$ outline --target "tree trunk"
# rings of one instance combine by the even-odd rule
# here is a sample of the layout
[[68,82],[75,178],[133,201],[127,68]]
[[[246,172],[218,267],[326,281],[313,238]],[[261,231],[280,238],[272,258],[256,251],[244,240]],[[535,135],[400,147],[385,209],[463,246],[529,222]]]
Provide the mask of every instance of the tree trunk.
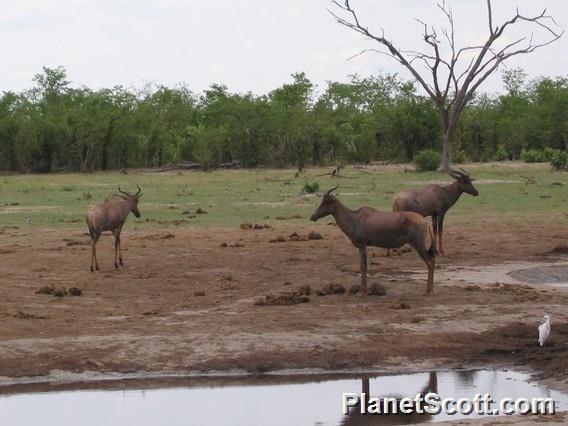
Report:
[[451,170],[452,162],[452,154],[453,132],[449,129],[443,132],[442,143],[442,163],[440,171],[443,172],[448,172]]

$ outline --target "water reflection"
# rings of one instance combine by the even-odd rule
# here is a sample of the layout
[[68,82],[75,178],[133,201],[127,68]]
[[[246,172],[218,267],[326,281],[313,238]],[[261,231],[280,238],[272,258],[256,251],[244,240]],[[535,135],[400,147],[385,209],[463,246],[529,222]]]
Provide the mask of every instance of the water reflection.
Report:
[[480,370],[476,371],[449,371],[394,375],[348,374],[320,375],[272,375],[237,377],[174,378],[142,381],[105,382],[68,386],[38,385],[15,388],[0,387],[0,416],[2,425],[83,426],[99,425],[142,426],[164,424],[169,426],[220,425],[244,426],[255,425],[285,426],[292,425],[322,425],[331,426],[403,424],[461,420],[466,416],[428,415],[383,416],[379,415],[361,416],[356,406],[346,415],[342,414],[343,393],[364,393],[373,397],[415,397],[417,393],[426,394],[433,391],[442,397],[471,398],[477,393],[490,393],[494,399],[513,398],[551,397],[557,401],[559,410],[568,410],[568,394],[552,391],[543,386],[528,382],[529,375],[503,370]]
[[[386,398],[394,398],[398,401],[404,397],[415,397],[417,393],[423,397],[429,393],[438,393],[438,381],[436,372],[430,372],[428,378],[426,385],[420,390],[417,389],[413,394],[409,388],[409,395],[390,395],[386,394],[375,395],[371,393],[370,382],[369,377],[363,377],[361,380],[361,394],[365,394],[365,400],[360,402],[357,406],[351,408],[348,414],[341,422],[341,426],[388,425],[398,425],[423,423],[432,421],[432,415],[425,413],[420,414],[416,412],[416,407],[413,408],[411,414],[375,415],[361,414],[361,403],[368,405],[369,398],[373,397]],[[380,405],[380,412],[386,412],[385,407]]]

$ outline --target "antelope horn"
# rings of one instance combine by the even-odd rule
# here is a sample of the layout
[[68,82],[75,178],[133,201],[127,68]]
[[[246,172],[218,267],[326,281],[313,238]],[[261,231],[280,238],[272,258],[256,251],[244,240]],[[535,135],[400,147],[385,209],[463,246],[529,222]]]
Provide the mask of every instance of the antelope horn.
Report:
[[136,185],[138,190],[136,194],[135,193],[135,197],[138,197],[142,195],[141,192],[141,188],[137,185]]
[[469,177],[469,173],[463,169],[459,168],[461,169],[459,170],[452,169],[451,171],[458,176],[463,177]]
[[470,175],[471,174],[464,169],[460,167],[460,169],[464,174],[465,176],[469,177]]
[[121,190],[120,185],[118,185],[118,191],[123,194],[127,196],[129,196],[131,195],[126,192]]
[[340,185],[336,185],[336,186],[326,192],[325,195],[327,196],[331,195],[331,193],[335,191],[339,186]]

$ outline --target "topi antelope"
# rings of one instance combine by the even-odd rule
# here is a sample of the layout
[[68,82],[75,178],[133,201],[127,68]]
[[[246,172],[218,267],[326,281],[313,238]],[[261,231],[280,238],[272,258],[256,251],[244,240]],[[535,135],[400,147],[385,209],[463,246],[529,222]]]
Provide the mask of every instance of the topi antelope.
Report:
[[474,180],[466,170],[462,169],[459,171],[453,170],[448,174],[456,180],[449,185],[443,186],[433,184],[419,190],[408,189],[400,192],[394,197],[393,211],[403,211],[416,212],[425,217],[432,216],[432,221],[434,237],[439,239],[438,247],[441,254],[445,254],[443,247],[443,239],[442,239],[444,219],[446,213],[457,201],[464,192],[477,197],[479,193],[472,183]]
[[92,242],[91,243],[92,254],[91,259],[91,272],[99,269],[96,253],[96,245],[102,232],[110,229],[115,237],[115,252],[114,265],[117,270],[119,265],[123,265],[120,242],[120,235],[122,228],[129,213],[133,212],[136,217],[140,217],[141,215],[138,209],[138,201],[142,195],[140,187],[137,186],[138,192],[133,195],[123,191],[118,187],[119,194],[114,194],[106,199],[105,202],[96,205],[88,209],[86,216],[86,220]]
[[371,207],[363,207],[355,211],[349,209],[342,204],[332,193],[338,186],[326,192],[320,205],[311,217],[312,222],[331,214],[334,217],[339,227],[359,251],[361,276],[361,295],[367,295],[367,247],[372,246],[386,248],[398,248],[407,243],[411,245],[426,264],[428,270],[427,291],[429,295],[433,290],[433,283],[436,251],[435,239],[431,236],[431,246],[427,248],[426,241],[430,230],[426,220],[419,214],[412,212],[381,212]]

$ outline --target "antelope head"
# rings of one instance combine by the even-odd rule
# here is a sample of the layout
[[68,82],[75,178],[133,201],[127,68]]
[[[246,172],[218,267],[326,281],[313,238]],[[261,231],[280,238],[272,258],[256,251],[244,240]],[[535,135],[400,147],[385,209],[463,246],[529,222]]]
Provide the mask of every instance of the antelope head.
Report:
[[461,191],[477,197],[479,193],[472,183],[475,179],[471,178],[470,174],[462,168],[459,170],[452,169],[449,174],[453,178],[458,182],[459,187]]
[[137,185],[138,190],[136,194],[131,194],[120,189],[120,186],[118,186],[118,190],[121,195],[119,196],[123,199],[130,205],[130,209],[134,214],[138,218],[142,216],[138,208],[138,202],[140,198],[143,194],[141,192],[141,188]]
[[329,190],[324,194],[323,199],[321,203],[310,219],[313,221],[316,221],[321,218],[334,213],[337,199],[336,200],[335,196],[331,194],[337,189],[339,185],[338,185],[333,188]]

